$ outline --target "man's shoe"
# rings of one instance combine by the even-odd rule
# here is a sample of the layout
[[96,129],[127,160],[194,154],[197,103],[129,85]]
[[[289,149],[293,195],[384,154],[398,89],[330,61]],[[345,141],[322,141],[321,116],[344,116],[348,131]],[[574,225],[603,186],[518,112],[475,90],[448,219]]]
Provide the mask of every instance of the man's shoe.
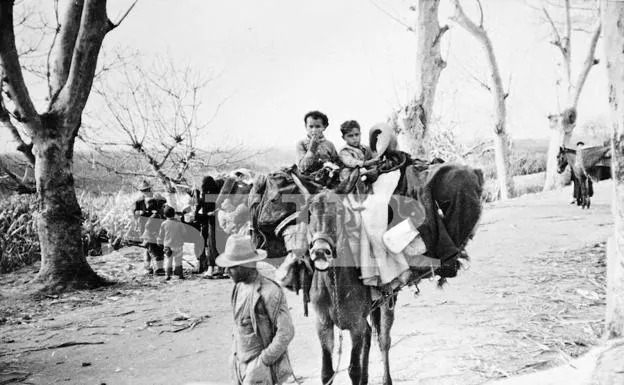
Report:
[[164,276],[166,275],[165,270],[166,269],[160,268],[156,270],[155,273],[156,276]]
[[154,273],[154,269],[151,267],[150,267],[146,269],[146,275],[153,275]]

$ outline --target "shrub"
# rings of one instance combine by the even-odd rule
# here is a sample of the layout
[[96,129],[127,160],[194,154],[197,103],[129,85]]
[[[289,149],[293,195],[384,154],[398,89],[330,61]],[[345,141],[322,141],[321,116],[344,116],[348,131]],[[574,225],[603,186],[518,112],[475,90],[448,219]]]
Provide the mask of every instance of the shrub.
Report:
[[35,220],[33,214],[36,209],[36,200],[34,196],[24,195],[12,195],[0,201],[0,273],[10,272],[19,267],[27,264],[31,264],[40,259],[40,249]]

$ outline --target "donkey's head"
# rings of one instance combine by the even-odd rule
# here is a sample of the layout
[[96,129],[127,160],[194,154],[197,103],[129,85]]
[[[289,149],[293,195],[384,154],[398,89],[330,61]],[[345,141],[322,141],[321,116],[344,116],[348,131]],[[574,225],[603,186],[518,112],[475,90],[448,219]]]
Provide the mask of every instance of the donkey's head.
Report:
[[565,169],[568,164],[568,160],[566,154],[566,149],[562,146],[561,145],[558,153],[557,156],[557,172],[559,173],[563,173]]
[[339,240],[340,225],[342,222],[345,210],[339,195],[329,190],[325,190],[309,198],[306,207],[309,216],[308,221],[309,251],[310,257],[317,270],[324,271],[332,264],[337,256],[337,248]]

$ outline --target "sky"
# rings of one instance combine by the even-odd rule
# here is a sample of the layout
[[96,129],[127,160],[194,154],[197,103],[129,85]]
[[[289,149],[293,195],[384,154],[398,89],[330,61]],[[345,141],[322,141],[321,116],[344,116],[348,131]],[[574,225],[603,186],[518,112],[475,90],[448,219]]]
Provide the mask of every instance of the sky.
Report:
[[[416,14],[409,10],[410,2],[403,0],[228,0],[139,0],[136,6],[120,26],[106,37],[104,50],[131,48],[139,50],[138,62],[147,64],[155,57],[168,57],[215,77],[202,96],[205,117],[212,116],[217,105],[224,104],[201,139],[202,145],[207,147],[239,143],[252,148],[281,147],[294,149],[296,141],[305,135],[303,116],[308,111],[317,109],[327,113],[331,122],[326,134],[339,148],[342,144],[338,127],[343,120],[357,119],[365,131],[374,124],[385,120],[392,110],[409,100],[415,76],[415,34],[380,10],[375,3],[408,25],[414,22]],[[485,11],[484,25],[493,42],[505,87],[509,89],[508,108],[508,131],[513,138],[544,137],[548,136],[547,115],[557,111],[556,83],[558,51],[550,43],[549,27],[538,21],[539,13],[520,0],[483,0]],[[472,76],[488,81],[488,68],[483,51],[474,38],[448,19],[451,10],[448,0],[441,0],[440,23],[452,27],[442,40],[442,55],[448,64],[441,76],[434,109],[440,125],[454,125],[457,137],[467,140],[491,135],[493,103],[491,96]],[[585,120],[598,119],[608,111],[604,67],[601,63],[592,70],[579,105],[579,125]],[[587,35],[574,36],[573,54],[578,59],[584,56]],[[109,1],[109,15],[114,20],[132,0]],[[475,17],[473,1],[464,1],[466,10]],[[101,109],[93,97],[88,108]],[[42,5],[52,12],[51,1]]]

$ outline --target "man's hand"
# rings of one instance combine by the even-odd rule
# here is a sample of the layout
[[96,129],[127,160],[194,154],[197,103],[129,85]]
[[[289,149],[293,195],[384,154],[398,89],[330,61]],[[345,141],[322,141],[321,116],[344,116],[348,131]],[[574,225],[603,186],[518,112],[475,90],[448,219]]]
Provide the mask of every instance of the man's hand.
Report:
[[271,375],[270,368],[262,362],[260,356],[250,362],[247,367],[244,380],[242,385],[263,384],[269,384],[271,381]]

